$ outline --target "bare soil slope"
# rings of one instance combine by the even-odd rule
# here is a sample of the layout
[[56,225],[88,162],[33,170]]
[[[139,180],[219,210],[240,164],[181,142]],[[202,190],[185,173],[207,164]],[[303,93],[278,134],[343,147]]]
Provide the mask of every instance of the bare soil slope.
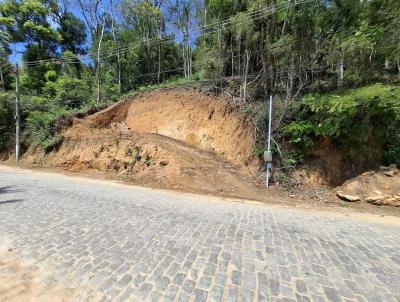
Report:
[[133,181],[137,184],[161,188],[171,188],[185,191],[227,195],[227,196],[259,199],[261,195],[252,176],[259,169],[259,161],[253,156],[254,144],[254,126],[250,120],[241,114],[239,110],[222,99],[206,95],[200,92],[175,89],[171,90],[148,93],[138,97],[120,102],[102,111],[83,118],[73,118],[72,124],[63,130],[64,141],[57,149],[47,154],[37,149],[31,149],[24,157],[25,162],[47,166],[63,167],[71,171],[81,171],[91,169],[117,174],[121,178]]
[[241,114],[238,109],[228,104],[225,100],[196,91],[173,90],[148,93],[136,98],[132,101],[119,103],[88,118],[90,122],[103,127],[107,127],[116,122],[123,123],[133,132],[139,134],[155,133],[181,141],[191,146],[204,150],[212,151],[241,166],[251,166],[253,161],[254,139],[255,130],[252,121]]

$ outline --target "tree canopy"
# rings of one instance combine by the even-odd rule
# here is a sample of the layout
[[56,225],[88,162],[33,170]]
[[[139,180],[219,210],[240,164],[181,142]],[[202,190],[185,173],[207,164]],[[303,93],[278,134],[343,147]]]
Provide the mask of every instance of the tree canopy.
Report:
[[29,96],[25,104],[27,121],[33,121],[38,115],[31,116],[31,112],[45,112],[54,118],[69,111],[79,110],[115,101],[122,95],[149,85],[164,85],[170,82],[208,80],[215,88],[229,90],[230,95],[246,103],[264,100],[268,94],[275,94],[282,101],[280,123],[292,122],[291,110],[306,106],[302,99],[310,92],[324,94],[338,89],[343,90],[381,83],[390,85],[398,82],[400,74],[400,1],[396,0],[233,0],[74,0],[68,1],[46,0],[5,0],[0,3],[0,88],[5,91],[13,89],[12,67],[6,59],[16,48],[23,52],[21,66],[21,85],[23,95]]

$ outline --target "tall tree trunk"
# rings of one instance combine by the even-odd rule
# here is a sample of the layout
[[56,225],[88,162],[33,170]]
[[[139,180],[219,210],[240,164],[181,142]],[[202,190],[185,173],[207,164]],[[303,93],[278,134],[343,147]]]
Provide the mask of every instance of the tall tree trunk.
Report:
[[5,84],[4,80],[3,71],[2,67],[0,65],[0,88],[3,90],[5,90]]
[[103,21],[102,28],[98,45],[97,56],[97,104],[99,104],[101,96],[100,90],[101,86],[100,79],[100,59],[101,45],[104,33],[105,23],[105,18],[103,13]]
[[247,84],[247,79],[249,63],[250,56],[248,51],[246,48],[245,52],[246,58],[246,62],[244,75],[244,79],[243,94],[243,100],[246,101]]
[[337,42],[337,43],[339,51],[339,59],[337,63],[337,84],[338,88],[341,88],[343,86],[344,70],[344,60],[343,53],[341,45],[341,42],[338,37]]
[[233,78],[234,74],[234,57],[233,42],[233,35],[231,35],[231,44],[230,42],[231,46],[230,44],[231,52],[231,75]]
[[241,37],[239,37],[238,42],[239,46],[238,44],[238,69],[237,71],[240,76],[241,72]]
[[400,77],[400,62],[398,58],[397,61],[398,74]]
[[157,78],[157,82],[159,85],[161,78],[160,80],[161,74],[161,30],[159,25],[158,32],[158,40],[159,38],[158,47],[158,65]]
[[161,43],[159,43],[158,56],[158,65],[157,80],[158,84],[160,83],[161,67]]
[[187,66],[188,72],[187,70],[188,76],[189,77],[190,77],[192,73],[191,67],[191,50],[189,42],[189,33],[188,24],[189,20],[188,19],[189,17],[187,16],[186,24],[185,28],[186,40],[186,48],[187,62]]
[[[271,24],[267,31],[267,39],[269,43],[269,44],[273,44],[275,42],[275,38],[277,26],[277,19],[276,4],[276,0],[271,0],[270,3],[271,8],[273,13],[272,12],[271,19]],[[271,52],[267,48],[266,53],[267,51],[267,56],[268,78],[268,94],[271,94],[273,92],[275,84],[274,81],[274,74],[275,70],[274,65],[274,58]]]
[[338,73],[338,88],[344,87],[343,86],[344,70],[344,60],[342,56],[339,58],[337,71]]
[[[118,92],[121,93],[121,74],[120,55],[120,50],[118,47],[117,54],[117,64],[118,82]],[[110,0],[111,14],[111,23],[113,38],[115,44],[117,44],[116,33],[115,35],[114,17],[114,13],[113,4],[112,0]]]
[[189,75],[192,76],[192,71],[193,73],[192,66],[192,50],[189,44],[188,45],[189,61]]
[[264,24],[262,24],[261,27],[260,47],[260,53],[263,70],[263,86],[265,97],[268,95],[268,78],[267,61],[265,53],[265,31]]
[[185,43],[183,43],[182,48],[183,65],[184,73],[184,77],[187,78],[187,64],[186,57],[187,59],[185,52]]

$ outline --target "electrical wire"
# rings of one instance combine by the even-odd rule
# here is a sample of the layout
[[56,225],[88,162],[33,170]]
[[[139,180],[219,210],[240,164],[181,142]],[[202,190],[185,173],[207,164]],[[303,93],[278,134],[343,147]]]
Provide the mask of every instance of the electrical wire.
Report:
[[[149,44],[147,43],[157,42],[153,45],[157,45],[175,40],[175,36],[170,36],[163,38],[155,38],[141,41],[136,44],[132,46],[127,46],[107,51],[102,52],[101,58],[105,59],[125,52],[129,50],[138,48],[144,43]],[[193,34],[201,30],[226,25],[224,24],[235,23],[225,27],[224,29],[239,25],[243,25],[268,16],[270,15],[262,15],[252,19],[242,22],[237,22],[237,20],[230,19],[230,20],[222,22],[218,22],[210,25],[204,26],[189,30],[188,33]],[[317,0],[301,0],[296,3],[292,3],[288,1],[280,7],[276,8],[263,8],[258,11],[264,12],[266,9],[269,14],[276,13],[282,10],[302,4]],[[220,31],[220,29],[213,30],[208,32],[204,32],[203,34],[211,34]],[[242,18],[248,17],[245,13]]]
[[[34,66],[40,64],[48,63],[69,64],[77,64],[82,62],[78,59],[56,58],[47,59],[34,61],[30,61],[26,62],[26,66]],[[266,11],[271,13],[275,13],[283,9],[298,5],[304,3],[310,2],[316,0],[305,0],[297,2],[293,5],[288,5],[280,7],[273,9],[265,8],[255,11],[243,16],[243,18],[249,17]],[[159,72],[155,72],[129,77],[120,78],[120,80],[124,80],[129,79],[146,77],[155,75],[175,72],[184,70],[186,68],[176,68],[174,69],[166,70]],[[213,27],[222,26],[230,23],[237,20],[228,19],[230,20],[215,23],[208,26],[204,26],[196,28],[190,30],[191,33],[197,30],[201,30],[212,29]],[[241,54],[243,55],[239,55],[222,58],[218,61],[223,63],[227,60],[235,58],[244,56],[246,54]],[[282,47],[288,45],[299,43],[297,42],[292,42],[278,45],[275,47],[270,47],[269,50]],[[153,40],[162,44],[164,39],[155,39],[157,38],[144,41],[140,43],[147,43]],[[202,62],[192,65],[193,68],[203,67],[208,63],[200,63]],[[119,48],[119,50],[112,50],[112,52],[121,51],[124,49],[129,49],[133,46],[127,46],[129,47]],[[227,27],[241,25],[245,24],[245,22],[240,22]],[[171,36],[163,42],[166,42],[171,39],[175,39],[176,38]],[[205,32],[202,34],[209,34],[217,31],[213,30],[215,31]],[[307,40],[321,38],[320,36],[318,37],[311,37]],[[396,18],[398,17],[392,17],[384,20],[383,21]],[[114,55],[112,53],[110,56],[106,57],[103,56],[102,59],[107,58]],[[337,31],[326,34],[329,35],[340,31]],[[250,53],[255,53],[261,51],[257,50]],[[257,17],[260,18],[265,17],[265,15],[259,16]],[[247,20],[247,22],[255,21],[254,20]],[[140,45],[136,45],[132,47],[137,47]],[[286,73],[281,71],[278,73]],[[145,61],[144,59],[139,61]],[[291,4],[289,1],[287,3]]]
[[64,63],[68,64],[69,63],[73,64],[80,63],[81,61],[77,59],[71,59],[57,58],[54,58],[50,59],[46,59],[42,60],[32,61],[25,62],[26,67],[27,66],[31,66],[45,63],[45,64],[50,63]]

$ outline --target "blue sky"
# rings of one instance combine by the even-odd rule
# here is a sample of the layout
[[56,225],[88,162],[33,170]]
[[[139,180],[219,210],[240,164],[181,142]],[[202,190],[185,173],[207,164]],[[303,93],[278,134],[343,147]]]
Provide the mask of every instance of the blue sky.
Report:
[[[9,57],[9,61],[13,63],[18,63],[22,61],[23,52],[25,51],[25,47],[24,43],[15,43],[11,45],[13,52]],[[78,17],[86,24],[83,16],[81,10],[75,2],[74,0],[70,1],[67,1],[67,7],[69,11],[71,11]],[[183,37],[182,33],[180,31],[176,31],[172,26],[167,26],[167,34],[175,33],[177,41],[181,41]],[[109,0],[104,0],[103,3],[105,11],[110,11],[110,4]],[[194,35],[191,35],[190,39],[190,43],[193,47],[198,34]],[[88,48],[91,44],[90,39],[90,33],[91,32],[87,31],[88,35],[87,44]],[[121,0],[113,0],[114,5],[119,5],[121,2]],[[91,61],[88,57],[87,60],[83,60],[87,62],[87,63]],[[167,14],[166,10],[164,8],[164,13]],[[50,24],[54,23],[49,19]],[[196,27],[198,25],[192,25],[192,27]],[[57,24],[53,24],[55,28]],[[60,4],[63,6],[65,3]],[[1,2],[5,0],[0,0]]]

